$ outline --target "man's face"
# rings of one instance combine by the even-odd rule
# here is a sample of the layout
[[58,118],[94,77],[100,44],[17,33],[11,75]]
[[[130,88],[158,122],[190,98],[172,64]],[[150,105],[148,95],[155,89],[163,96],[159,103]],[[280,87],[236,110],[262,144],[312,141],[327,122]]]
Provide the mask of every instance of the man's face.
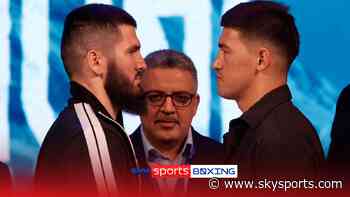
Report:
[[[146,71],[142,79],[141,85],[145,94],[146,112],[141,114],[141,120],[145,134],[150,141],[161,143],[183,142],[190,129],[192,120],[196,112],[199,102],[199,97],[196,93],[196,87],[195,82],[190,72],[175,68],[154,68]],[[172,96],[164,96],[165,95],[174,95]],[[161,95],[163,95],[163,101],[162,100]]]
[[105,85],[106,90],[114,106],[116,106],[132,113],[139,113],[142,109],[142,104],[139,99],[141,95],[140,84],[140,78],[142,73],[146,67],[144,60],[140,52],[140,44],[138,39],[136,35],[135,28],[129,25],[120,25],[119,28],[119,38],[115,43],[111,49],[111,54],[108,61],[107,75]]
[[232,28],[224,28],[219,41],[219,51],[216,59],[213,65],[217,75],[217,81],[218,91],[219,95],[225,98],[230,99],[238,99],[243,96],[245,92],[249,89],[254,79],[255,73],[255,65],[258,60],[258,56],[253,53],[254,49],[247,49],[252,45],[247,45],[248,40],[243,40],[240,35],[239,31]]

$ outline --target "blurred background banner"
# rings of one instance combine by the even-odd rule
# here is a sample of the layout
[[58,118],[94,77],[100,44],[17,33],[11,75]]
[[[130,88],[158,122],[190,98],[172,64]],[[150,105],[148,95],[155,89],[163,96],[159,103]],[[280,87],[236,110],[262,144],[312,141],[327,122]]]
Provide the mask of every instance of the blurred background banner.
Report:
[[[219,25],[221,14],[241,1],[225,0],[110,0],[100,1],[86,0],[1,0],[0,5],[0,75],[0,160],[7,163],[11,168],[17,187],[24,187],[30,183],[39,149],[47,131],[69,98],[68,80],[64,71],[59,52],[62,29],[65,15],[72,9],[87,3],[102,3],[113,4],[123,8],[132,14],[138,22],[137,32],[141,42],[143,56],[157,49],[170,48],[184,52],[192,58],[198,70],[199,76],[199,93],[201,97],[201,103],[193,124],[199,132],[222,142],[222,135],[227,131],[229,120],[238,117],[241,113],[234,102],[222,99],[216,94],[215,76],[210,66],[217,52],[217,43],[221,29]],[[325,153],[327,153],[330,141],[330,131],[334,115],[336,101],[341,89],[349,82],[349,69],[345,60],[350,42],[350,28],[348,24],[350,2],[345,0],[327,1],[302,1],[282,0],[291,8],[301,35],[301,51],[290,72],[288,82],[292,90],[294,102],[311,121],[318,131]],[[130,134],[140,122],[137,117],[125,114],[124,119],[125,126]]]

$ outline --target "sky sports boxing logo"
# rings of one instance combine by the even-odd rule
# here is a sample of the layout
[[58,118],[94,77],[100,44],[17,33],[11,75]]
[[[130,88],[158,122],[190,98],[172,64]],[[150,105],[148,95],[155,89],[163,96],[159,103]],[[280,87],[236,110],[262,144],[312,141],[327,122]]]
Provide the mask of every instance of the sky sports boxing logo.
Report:
[[186,178],[184,177],[193,178],[237,178],[238,174],[238,169],[237,165],[152,165],[151,168],[132,168],[131,171],[134,175],[147,174],[151,174],[152,177],[157,178],[175,177],[179,177]]

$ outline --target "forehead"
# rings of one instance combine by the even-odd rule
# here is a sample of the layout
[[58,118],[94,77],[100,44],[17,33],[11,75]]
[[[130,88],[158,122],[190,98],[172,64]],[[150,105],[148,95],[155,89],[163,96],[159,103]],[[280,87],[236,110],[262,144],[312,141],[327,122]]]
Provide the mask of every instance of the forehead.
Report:
[[153,90],[166,91],[172,92],[173,91],[188,91],[192,92],[195,91],[195,82],[190,72],[185,70],[174,68],[153,68],[151,69],[147,69],[142,79],[142,85],[144,90],[147,91]]
[[225,48],[234,50],[235,51],[250,51],[258,46],[257,44],[260,43],[254,38],[250,38],[249,36],[249,39],[243,36],[242,32],[237,29],[226,27],[222,31],[219,42],[219,47],[225,49]]
[[118,27],[118,37],[119,43],[131,45],[140,45],[140,43],[136,34],[135,27],[134,27],[130,25],[121,25],[119,26]]
[[234,41],[239,41],[241,36],[240,34],[241,34],[239,30],[232,28],[230,28],[224,27],[220,37],[220,42],[225,42],[223,43]]

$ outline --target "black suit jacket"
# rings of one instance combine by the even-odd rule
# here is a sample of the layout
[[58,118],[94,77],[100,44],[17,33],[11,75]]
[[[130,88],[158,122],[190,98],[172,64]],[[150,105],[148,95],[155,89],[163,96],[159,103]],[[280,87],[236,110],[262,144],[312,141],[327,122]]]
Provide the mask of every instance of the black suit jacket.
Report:
[[[193,146],[194,144],[195,153],[193,157],[190,161],[190,164],[202,165],[207,164],[223,164],[224,160],[224,148],[222,144],[210,138],[204,136],[200,134],[192,128]],[[133,145],[136,153],[136,156],[139,162],[140,167],[147,168],[149,167],[146,160],[145,155],[141,134],[140,127],[138,127],[130,136]],[[159,197],[159,189],[158,187],[150,175],[143,175],[143,192],[146,194],[151,194]],[[207,180],[191,179],[188,186],[189,191],[187,194],[178,190],[176,196],[184,196],[190,193],[199,191],[197,189],[209,188],[207,186],[208,182]]]

